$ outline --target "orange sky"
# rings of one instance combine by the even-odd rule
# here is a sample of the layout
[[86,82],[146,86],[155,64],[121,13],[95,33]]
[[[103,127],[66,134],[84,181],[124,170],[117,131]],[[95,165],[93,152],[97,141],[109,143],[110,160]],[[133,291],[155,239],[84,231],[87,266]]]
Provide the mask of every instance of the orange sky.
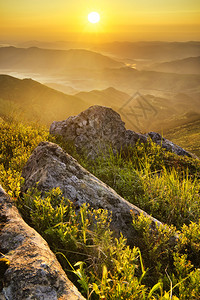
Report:
[[[125,0],[121,1],[117,0],[72,0],[0,0],[0,40],[46,40],[50,41],[59,40],[87,41],[91,40],[98,41],[128,40],[132,41],[139,40],[200,40],[200,0],[168,0],[164,1],[160,0]],[[101,16],[101,21],[97,24],[90,24],[87,19],[87,15],[92,11],[97,11]]]

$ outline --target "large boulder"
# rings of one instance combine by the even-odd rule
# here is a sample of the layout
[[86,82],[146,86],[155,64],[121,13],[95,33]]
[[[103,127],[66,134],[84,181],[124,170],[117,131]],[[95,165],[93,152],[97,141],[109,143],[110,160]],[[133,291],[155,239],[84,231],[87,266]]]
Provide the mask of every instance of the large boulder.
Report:
[[63,121],[53,122],[50,127],[50,133],[54,135],[61,135],[65,141],[72,141],[79,152],[84,151],[89,158],[95,158],[100,153],[108,153],[109,147],[111,147],[114,153],[129,146],[134,146],[138,141],[146,143],[149,137],[154,142],[159,145],[176,154],[191,156],[191,154],[161,136],[160,134],[152,132],[145,134],[137,133],[131,130],[126,130],[125,124],[121,119],[120,115],[112,109],[107,107],[95,105],[82,112],[76,116],[67,119]]
[[[62,135],[65,141],[73,141],[78,151],[84,151],[88,157],[93,158],[101,152],[106,153],[110,146],[114,151],[119,151],[126,146],[128,140],[128,144],[134,144],[138,140],[141,135],[133,132],[131,133],[125,129],[125,123],[121,119],[120,115],[112,109],[107,107],[95,105],[82,112],[78,115],[59,122],[53,122],[50,127],[50,133],[56,135]],[[143,139],[148,140],[144,136]]]
[[[9,197],[0,186],[0,250],[1,254],[0,263],[1,286],[0,295],[0,299],[5,300],[28,300],[32,299],[57,300],[84,300],[85,298],[81,296],[76,287],[71,283],[62,269],[54,254],[51,251],[44,239],[33,229],[24,222],[10,197]],[[8,265],[4,268],[3,263]]]
[[[120,232],[128,239],[128,244],[134,244],[136,237],[132,224],[132,212],[136,215],[141,214],[147,215],[146,213],[137,207],[125,200],[112,189],[86,170],[72,157],[64,152],[58,145],[47,142],[41,142],[32,154],[24,168],[22,174],[25,180],[24,182],[23,191],[26,192],[29,188],[37,186],[37,188],[44,192],[56,187],[60,187],[65,197],[73,201],[77,209],[84,203],[89,204],[92,208],[99,209],[99,208],[106,209],[112,214],[111,228],[118,236]],[[155,219],[149,216],[153,222],[161,223]]]

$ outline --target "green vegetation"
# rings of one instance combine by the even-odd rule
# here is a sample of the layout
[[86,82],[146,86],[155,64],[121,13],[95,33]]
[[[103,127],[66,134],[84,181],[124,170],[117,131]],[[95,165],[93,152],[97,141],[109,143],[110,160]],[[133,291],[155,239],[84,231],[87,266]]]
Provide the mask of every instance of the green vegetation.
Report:
[[21,172],[23,167],[34,149],[38,144],[40,142],[48,139],[49,135],[46,129],[33,124],[30,126],[23,125],[23,124],[11,119],[9,122],[0,122],[0,138],[1,142],[0,155],[0,173],[1,183],[10,196],[14,197],[18,197],[20,193],[21,177]]
[[[0,137],[1,141],[0,156],[0,166],[1,184],[14,199],[25,220],[39,232],[47,241],[57,256],[68,276],[72,280],[87,299],[143,299],[176,300],[199,299],[200,289],[200,204],[200,161],[191,158],[179,157],[166,151],[151,143],[146,145],[140,144],[114,157],[112,150],[109,158],[100,157],[95,161],[91,162],[77,154],[73,145],[65,143],[59,138],[52,138],[44,128],[39,128],[35,125],[27,126],[14,122],[1,122],[0,127]],[[160,227],[152,226],[151,221],[142,215],[136,218],[133,215],[133,225],[139,236],[137,244],[131,249],[123,236],[117,239],[109,229],[111,218],[106,210],[94,210],[84,204],[77,213],[73,203],[63,197],[59,188],[49,191],[43,198],[37,189],[31,190],[24,195],[20,195],[20,188],[22,181],[20,174],[23,167],[34,148],[42,139],[57,142],[68,152],[77,158],[82,165],[112,187],[126,199],[143,209],[166,224]]]
[[200,121],[199,119],[197,120],[192,120],[187,122],[187,123],[177,127],[171,130],[167,133],[167,138],[187,150],[195,154],[199,157],[200,157]]
[[99,157],[95,163],[86,164],[85,167],[88,169],[104,182],[105,182],[114,189],[124,198],[147,212],[163,222],[169,224],[174,224],[179,230],[184,223],[188,224],[192,221],[196,221],[200,215],[199,196],[200,184],[199,180],[200,174],[200,165],[199,161],[186,157],[180,157],[166,151],[150,141],[148,145],[139,144],[133,149],[129,149],[125,152],[118,155],[114,155],[110,151],[110,158]]

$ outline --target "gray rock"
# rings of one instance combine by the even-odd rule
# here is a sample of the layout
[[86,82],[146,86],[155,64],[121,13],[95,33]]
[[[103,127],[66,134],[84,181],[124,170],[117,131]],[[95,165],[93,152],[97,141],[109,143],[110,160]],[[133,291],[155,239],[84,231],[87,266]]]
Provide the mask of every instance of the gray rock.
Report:
[[51,251],[43,238],[33,229],[24,222],[15,206],[10,198],[0,186],[0,252],[4,254],[6,258],[10,261],[10,265],[3,275],[3,279],[4,285],[3,289],[0,293],[0,299],[13,300],[27,300],[31,299],[46,300],[81,300],[85,299],[78,291],[76,287],[71,283],[62,269],[55,256]]
[[[112,214],[112,219],[111,228],[118,236],[120,232],[128,239],[129,244],[134,244],[136,237],[132,224],[132,217],[131,212],[137,215],[142,213],[148,216],[146,213],[137,207],[125,200],[112,189],[86,170],[72,157],[64,152],[58,145],[47,142],[41,142],[32,154],[24,168],[22,174],[25,180],[22,190],[25,192],[30,188],[36,186],[42,191],[44,192],[56,187],[60,187],[65,197],[74,202],[77,207],[79,207],[84,203],[88,203],[92,208],[99,209],[99,208],[106,209]],[[152,220],[158,224],[162,224],[159,221],[149,216]]]
[[145,135],[134,132],[125,128],[125,123],[121,119],[119,114],[110,108],[102,106],[94,105],[78,115],[59,122],[54,121],[50,127],[50,133],[54,135],[61,135],[65,141],[73,141],[78,152],[84,152],[90,158],[95,158],[98,154],[103,152],[104,154],[108,153],[109,146],[113,149],[114,153],[129,146],[134,146],[139,141],[143,143],[146,143],[149,137],[157,144],[178,155],[186,155],[191,157],[191,154],[180,147],[174,144],[157,133],[151,132]]
[[146,135],[149,136],[152,140],[152,141],[159,145],[160,145],[168,151],[170,151],[178,155],[191,157],[192,155],[179,146],[178,146],[172,142],[167,139],[163,137],[158,133],[152,132],[150,132]]
[[96,156],[100,152],[106,152],[110,145],[113,150],[120,150],[124,145],[126,138],[126,131],[124,123],[121,119],[119,114],[114,111],[110,108],[105,107],[96,105],[89,108],[85,111],[74,117],[69,117],[67,120],[59,122],[53,122],[50,128],[50,134],[57,134],[63,136],[66,141],[73,141],[78,151],[84,150],[88,156],[92,158]]

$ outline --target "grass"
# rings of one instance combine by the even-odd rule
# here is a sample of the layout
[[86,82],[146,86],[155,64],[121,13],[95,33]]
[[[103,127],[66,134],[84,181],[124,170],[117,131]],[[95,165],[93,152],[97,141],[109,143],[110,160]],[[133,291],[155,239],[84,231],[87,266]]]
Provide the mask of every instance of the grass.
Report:
[[[110,156],[106,158],[102,156],[95,161],[89,161],[84,157],[79,155],[72,144],[66,143],[60,138],[51,137],[45,128],[38,127],[34,124],[27,126],[14,121],[0,123],[0,137],[2,142],[0,149],[0,167],[1,183],[8,193],[13,197],[25,220],[39,232],[47,241],[61,263],[68,276],[79,289],[87,299],[161,299],[178,299],[182,300],[191,299],[199,299],[200,289],[200,211],[199,207],[200,173],[200,164],[198,160],[186,157],[179,157],[162,149],[153,143],[145,144],[139,144],[117,155],[110,152]],[[21,195],[20,190],[23,181],[20,176],[23,167],[34,148],[43,140],[56,142],[77,159],[82,165],[116,190],[121,196],[145,210],[162,221],[165,225],[153,228],[150,220],[142,215],[136,219],[133,215],[133,225],[140,237],[134,247],[130,248],[123,236],[117,239],[109,229],[110,219],[106,210],[94,210],[84,204],[78,212],[71,202],[63,197],[61,192],[58,188],[48,192],[45,197],[41,197],[40,191],[30,190],[27,194]]]
[[200,213],[200,199],[199,195],[200,185],[199,177],[200,173],[200,161],[191,158],[179,157],[167,151],[149,141],[149,145],[143,145],[139,144],[133,149],[129,149],[128,153],[124,154],[114,155],[110,151],[110,157],[106,158],[102,156],[94,162],[86,163],[85,167],[91,171],[95,175],[114,189],[124,198],[147,212],[163,222],[175,226],[179,229],[184,224],[188,224],[192,221],[198,220]]
[[178,127],[172,130],[171,130],[167,133],[167,137],[168,139],[173,141],[174,143],[195,154],[199,157],[200,157],[200,120],[195,120],[197,121],[194,121]]

